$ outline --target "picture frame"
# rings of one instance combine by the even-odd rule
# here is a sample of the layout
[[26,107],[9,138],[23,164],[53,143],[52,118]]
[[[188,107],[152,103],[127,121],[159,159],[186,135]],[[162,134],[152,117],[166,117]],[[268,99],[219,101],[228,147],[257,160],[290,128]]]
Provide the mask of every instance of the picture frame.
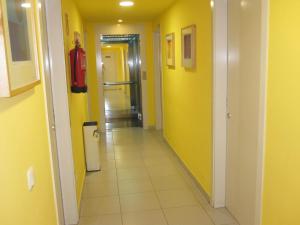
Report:
[[36,8],[35,1],[31,0],[21,1],[23,0],[0,0],[0,97],[11,97],[27,91],[40,83],[39,65],[37,41],[35,17],[35,12]]
[[175,67],[175,33],[170,33],[166,35],[166,62],[167,66],[171,67]]
[[196,25],[191,25],[189,26],[181,29],[181,49],[182,65],[184,68],[191,69],[195,68],[196,64]]

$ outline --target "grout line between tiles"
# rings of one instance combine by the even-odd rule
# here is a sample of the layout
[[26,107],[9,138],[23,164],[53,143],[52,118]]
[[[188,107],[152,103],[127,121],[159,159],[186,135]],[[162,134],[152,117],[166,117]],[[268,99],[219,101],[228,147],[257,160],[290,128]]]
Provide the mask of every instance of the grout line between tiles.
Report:
[[162,206],[162,204],[159,198],[158,194],[158,190],[156,190],[151,176],[150,177],[149,169],[147,166],[146,170],[147,168],[147,172],[150,178],[150,181],[154,190],[155,195],[159,203],[160,209],[162,213],[164,218],[167,225],[170,225],[167,219],[166,215]]
[[[181,163],[174,155],[173,150],[169,148],[169,147],[160,136],[155,135],[146,133],[150,136],[142,136],[145,140],[142,145],[132,142],[131,145],[134,146],[139,146],[142,148],[138,148],[138,152],[140,155],[143,162],[143,167],[148,175],[142,178],[149,179],[153,189],[152,193],[154,193],[157,199],[159,204],[160,210],[163,214],[164,219],[167,225],[170,225],[165,212],[165,209],[174,208],[180,208],[184,206],[179,206],[164,208],[160,200],[159,195],[159,191],[178,190],[184,188],[168,188],[165,190],[156,189],[154,183],[153,176],[151,176],[150,169],[153,166],[146,166],[146,159],[148,158],[143,156],[142,151],[145,149],[141,147],[144,146],[148,147],[150,144],[150,152],[151,150],[151,138],[155,141],[153,142],[161,145],[160,149],[155,149],[159,152],[167,152],[166,157],[171,160],[177,172],[173,175],[169,175],[164,177],[175,176],[180,176],[187,185],[188,190],[190,190],[198,202],[197,206],[202,208],[204,212],[208,217],[212,224],[219,225],[213,221],[214,216],[208,213],[209,212],[206,203],[205,198],[199,189],[194,183],[192,179],[191,175],[186,172]],[[116,145],[126,146],[126,143],[116,143],[116,135],[120,135],[119,131],[112,130],[109,136],[105,135],[106,145],[106,151],[109,146],[111,152],[114,157],[114,163],[115,167],[114,169],[116,177],[117,193],[116,192],[119,202],[119,206],[121,221],[122,225],[126,222],[124,221],[125,217],[124,216],[126,212],[123,212],[122,208],[121,199],[120,186],[120,182],[117,165],[116,154]],[[138,194],[150,192],[151,191],[142,191],[144,192],[127,193],[130,194]],[[107,171],[112,171],[112,168],[107,167]],[[143,210],[143,212],[153,211],[155,210]],[[120,137],[126,139],[127,134],[125,130],[125,137]],[[107,141],[108,137],[110,139],[108,143]],[[128,133],[129,137],[132,133]],[[157,167],[156,163],[153,167]],[[129,179],[122,179],[125,180],[131,180]],[[144,132],[143,130],[139,132]],[[135,135],[134,133],[131,135]]]
[[[118,175],[117,166],[116,160],[115,160],[116,176],[117,190],[119,202],[120,213],[121,221],[122,225],[124,225],[124,221],[122,209],[120,194],[119,183]],[[116,157],[115,150],[115,146],[114,133],[112,129],[112,144],[114,156],[115,159]]]

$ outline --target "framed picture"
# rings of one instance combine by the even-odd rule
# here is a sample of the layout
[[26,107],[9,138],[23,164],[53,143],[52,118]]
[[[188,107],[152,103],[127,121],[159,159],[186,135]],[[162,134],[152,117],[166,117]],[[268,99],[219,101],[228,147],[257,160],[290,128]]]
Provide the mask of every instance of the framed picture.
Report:
[[175,34],[173,33],[171,33],[166,35],[166,60],[167,66],[173,66],[174,68],[175,64]]
[[0,0],[0,97],[10,97],[26,91],[32,88],[40,82],[38,56],[36,33],[35,28],[35,5],[33,0],[29,0],[25,1],[21,0]]
[[189,69],[195,68],[196,62],[196,27],[195,25],[191,25],[182,29],[181,41],[182,51],[182,66]]

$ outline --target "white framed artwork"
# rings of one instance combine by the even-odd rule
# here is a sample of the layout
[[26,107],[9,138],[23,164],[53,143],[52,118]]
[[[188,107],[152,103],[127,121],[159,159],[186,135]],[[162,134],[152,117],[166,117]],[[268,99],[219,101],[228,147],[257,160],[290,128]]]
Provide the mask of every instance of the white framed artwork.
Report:
[[196,64],[196,25],[192,25],[181,29],[183,30],[182,31],[181,34],[181,43],[182,53],[181,51],[182,57],[182,65],[184,68],[191,69],[195,68]]
[[32,0],[0,0],[0,97],[12,97],[28,90],[40,83],[37,41],[35,25],[35,2]]
[[166,35],[166,62],[167,66],[174,67],[175,67],[175,34],[173,33],[171,33]]

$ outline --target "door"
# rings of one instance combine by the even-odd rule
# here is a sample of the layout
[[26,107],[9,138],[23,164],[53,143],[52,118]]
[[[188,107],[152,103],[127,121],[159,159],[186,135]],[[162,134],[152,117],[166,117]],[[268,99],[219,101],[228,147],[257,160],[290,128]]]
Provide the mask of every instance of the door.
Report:
[[117,65],[116,56],[114,52],[105,52],[107,53],[102,53],[103,66],[103,70],[104,82],[115,82],[118,80],[117,73]]
[[59,225],[65,224],[63,208],[62,196],[60,175],[59,166],[58,156],[58,152],[56,138],[56,133],[54,111],[53,100],[51,80],[50,61],[48,45],[48,38],[46,18],[45,4],[45,0],[39,0],[38,2],[40,6],[39,15],[40,26],[38,28],[40,32],[41,44],[41,48],[43,61],[41,62],[43,66],[43,76],[45,88],[46,101],[47,105],[47,113],[49,132],[51,155],[52,171],[53,175],[54,189],[55,194],[58,220]]
[[[129,47],[128,52],[128,56],[130,80],[133,84],[134,85],[130,85],[131,105],[132,109],[140,115],[142,115],[141,88],[141,80],[140,69],[141,71],[140,64],[140,46],[139,37],[138,35],[131,39],[130,39],[128,43]],[[140,120],[142,119],[141,117]]]
[[259,154],[259,130],[261,70],[261,44],[262,36],[261,31],[262,17],[261,0],[244,1],[236,0],[229,0],[228,3],[228,120],[227,125],[228,129],[227,144],[227,158],[226,201],[226,205],[228,209],[241,225],[254,225],[256,216],[257,198],[257,188],[259,184],[258,180]]

